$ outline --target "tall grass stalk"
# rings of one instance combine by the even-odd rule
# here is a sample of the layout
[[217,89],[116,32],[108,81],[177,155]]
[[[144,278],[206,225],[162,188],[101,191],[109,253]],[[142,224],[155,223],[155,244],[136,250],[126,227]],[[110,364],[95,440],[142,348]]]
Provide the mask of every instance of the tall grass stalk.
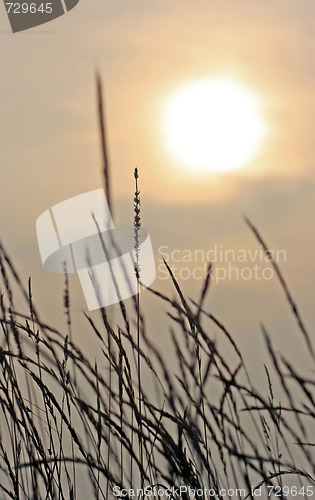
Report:
[[[103,176],[105,183],[105,192],[108,205],[112,218],[113,216],[113,208],[111,194],[110,173],[110,169],[107,143],[106,139],[105,116],[104,108],[103,89],[102,81],[99,72],[96,76],[97,90],[98,111],[101,145],[103,164]],[[108,431],[108,445],[107,466],[109,469],[110,459],[110,452],[111,430],[109,426]],[[113,357],[112,356],[111,336],[108,332],[108,346],[107,344],[109,358]],[[109,394],[109,422],[111,419],[111,404],[112,392],[110,389]],[[111,365],[109,365],[109,387],[112,388],[112,372]],[[107,479],[106,490],[106,496],[108,499],[109,491],[109,482]],[[102,313],[104,324],[106,324],[107,320],[104,309],[103,309]]]
[[141,489],[143,489],[144,478],[143,473],[143,455],[142,432],[142,404],[141,399],[142,395],[141,386],[141,367],[140,344],[140,278],[141,274],[140,261],[140,236],[139,234],[141,226],[140,203],[140,193],[138,183],[139,174],[137,168],[135,168],[134,173],[135,184],[134,205],[134,246],[136,259],[135,260],[135,272],[137,283],[136,308],[136,317],[137,339],[137,363],[138,385],[138,404],[139,408],[138,433],[141,466]]

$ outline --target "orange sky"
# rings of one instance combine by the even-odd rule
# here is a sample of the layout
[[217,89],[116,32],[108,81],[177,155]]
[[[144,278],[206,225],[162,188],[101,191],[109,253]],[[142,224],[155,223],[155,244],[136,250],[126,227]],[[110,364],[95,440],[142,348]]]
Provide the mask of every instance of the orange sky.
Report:
[[[123,224],[132,222],[133,168],[139,167],[142,199],[143,222],[151,234],[155,251],[164,244],[174,248],[206,248],[216,243],[223,243],[228,247],[254,247],[255,243],[241,217],[246,213],[259,226],[272,246],[287,249],[289,258],[283,269],[297,294],[304,301],[306,317],[313,319],[313,292],[308,284],[315,279],[313,260],[315,245],[313,232],[314,192],[314,124],[315,44],[315,6],[313,0],[265,0],[261,3],[252,0],[138,1],[81,0],[74,10],[52,23],[28,32],[12,35],[0,4],[0,64],[1,70],[0,90],[1,181],[0,190],[1,234],[10,252],[17,260],[24,278],[34,275],[38,293],[49,283],[48,297],[57,303],[56,291],[61,285],[58,277],[46,274],[39,259],[35,231],[35,220],[45,209],[67,198],[96,188],[102,185],[94,74],[99,68],[105,83],[108,129],[116,222]],[[196,178],[179,174],[179,167],[167,153],[160,132],[160,115],[162,102],[170,91],[191,80],[220,76],[228,77],[239,81],[261,96],[264,102],[264,114],[270,133],[264,149],[246,170],[220,176],[208,175]],[[224,301],[232,320],[248,325],[249,319],[239,314],[239,299],[251,302],[250,319],[258,323],[260,319],[260,305],[252,306],[252,290],[266,298],[279,291],[276,284],[240,283],[237,289],[227,281],[219,287],[213,300],[221,312]],[[82,298],[75,282],[76,307],[82,307]],[[188,282],[187,291],[195,291],[199,284]],[[273,298],[265,311],[272,318]]]

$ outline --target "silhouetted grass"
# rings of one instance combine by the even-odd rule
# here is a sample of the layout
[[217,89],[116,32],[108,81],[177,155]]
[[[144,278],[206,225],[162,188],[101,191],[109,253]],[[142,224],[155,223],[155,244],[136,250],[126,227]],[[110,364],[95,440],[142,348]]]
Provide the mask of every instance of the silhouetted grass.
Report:
[[[266,372],[266,394],[259,393],[251,383],[241,354],[232,336],[218,319],[204,310],[203,304],[209,280],[205,283],[199,303],[185,299],[169,267],[178,298],[170,298],[155,290],[150,290],[165,306],[173,322],[170,339],[176,353],[177,365],[168,366],[163,356],[147,335],[142,314],[135,300],[133,311],[127,312],[124,303],[120,304],[119,328],[110,324],[104,311],[100,313],[103,325],[100,330],[91,316],[85,315],[88,327],[101,347],[104,358],[112,374],[110,383],[105,372],[87,358],[72,338],[68,282],[65,287],[64,302],[67,321],[67,332],[61,332],[45,324],[34,307],[30,283],[25,291],[3,246],[0,251],[1,286],[0,319],[2,334],[0,387],[1,423],[0,456],[0,487],[5,498],[80,498],[80,481],[90,482],[92,498],[107,498],[106,483],[110,494],[114,485],[138,488],[143,477],[144,486],[158,484],[213,488],[216,497],[222,487],[243,488],[250,497],[250,488],[262,484],[284,484],[283,476],[295,476],[295,485],[314,485],[313,436],[315,410],[314,393],[315,379],[303,377],[283,353],[276,353],[266,329],[261,328],[271,360]],[[207,330],[211,324],[225,335],[234,354],[234,362],[228,361]],[[140,360],[147,377],[150,373],[158,396],[146,392],[139,380],[137,365]],[[14,289],[22,291],[29,312],[21,314],[14,307]],[[278,378],[282,390],[281,403],[276,403],[272,389],[274,376]],[[132,332],[138,321],[141,344]],[[133,438],[134,433],[140,435],[143,452]],[[130,460],[131,456],[134,470],[130,478]],[[305,332],[297,321],[304,339]],[[111,337],[111,348],[105,339]]]
[[[212,489],[210,498],[225,498],[222,488],[243,490],[229,498],[253,498],[251,487],[279,485],[279,498],[285,498],[284,486],[294,484],[298,489],[297,498],[306,497],[300,488],[315,487],[314,445],[315,379],[311,374],[300,373],[284,352],[276,352],[266,328],[261,329],[270,361],[266,368],[266,391],[262,393],[251,382],[242,354],[233,336],[219,319],[205,309],[205,300],[210,282],[210,272],[206,277],[198,302],[185,297],[169,266],[165,263],[174,286],[175,299],[152,288],[146,292],[154,295],[157,304],[172,320],[168,350],[174,350],[174,363],[169,366],[163,353],[151,339],[145,325],[145,315],[137,298],[129,299],[133,307],[128,311],[123,301],[119,305],[119,316],[113,321],[104,308],[92,315],[82,314],[82,327],[99,348],[105,367],[88,358],[74,339],[71,314],[69,284],[65,274],[64,308],[66,316],[66,328],[64,332],[45,323],[34,304],[30,279],[25,290],[4,247],[0,244],[0,313],[1,335],[0,362],[0,498],[25,499],[85,499],[81,488],[89,489],[91,498],[99,499],[111,497],[114,486],[129,489],[157,485]],[[305,342],[306,354],[313,360],[312,341],[277,264],[272,262],[289,305],[289,309],[297,321],[297,332]],[[100,120],[105,172],[108,176],[108,163],[105,138],[104,120]],[[246,221],[268,256],[268,247],[252,224]],[[15,308],[15,297],[18,292],[24,298],[25,308],[19,311]],[[219,348],[214,332],[220,332],[230,347]],[[276,379],[280,388],[281,402],[276,401],[273,388]],[[98,77],[99,109],[102,116],[101,83]],[[267,489],[262,492],[262,498],[268,498]]]

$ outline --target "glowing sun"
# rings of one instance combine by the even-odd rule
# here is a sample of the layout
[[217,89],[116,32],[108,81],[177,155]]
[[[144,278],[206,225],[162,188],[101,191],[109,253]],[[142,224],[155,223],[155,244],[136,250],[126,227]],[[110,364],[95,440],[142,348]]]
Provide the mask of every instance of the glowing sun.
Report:
[[261,104],[259,98],[247,88],[232,80],[211,79],[192,82],[174,91],[166,100],[163,107],[162,126],[166,147],[172,155],[182,166],[187,167],[193,172],[226,172],[246,166],[259,152],[266,132],[266,128],[261,115]]

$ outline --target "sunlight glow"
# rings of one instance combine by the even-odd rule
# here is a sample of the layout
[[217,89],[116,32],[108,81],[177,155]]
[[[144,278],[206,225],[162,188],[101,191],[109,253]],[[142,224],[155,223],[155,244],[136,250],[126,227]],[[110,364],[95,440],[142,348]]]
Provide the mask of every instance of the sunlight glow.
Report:
[[210,79],[192,82],[173,92],[166,100],[163,107],[162,128],[166,147],[173,157],[184,167],[193,172],[224,172],[234,170],[246,166],[259,152],[261,145],[266,133],[266,127],[261,117],[260,102],[257,96],[245,87],[231,80]]

